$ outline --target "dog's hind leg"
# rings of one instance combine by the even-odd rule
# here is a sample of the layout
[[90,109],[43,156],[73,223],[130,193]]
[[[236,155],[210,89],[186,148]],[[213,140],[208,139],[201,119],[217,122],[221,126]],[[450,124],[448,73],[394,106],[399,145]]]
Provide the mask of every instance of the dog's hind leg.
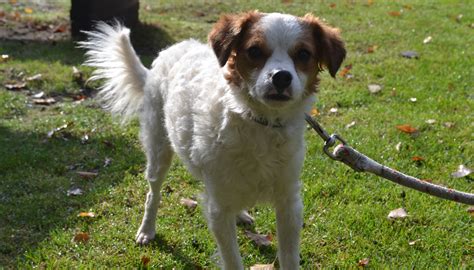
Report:
[[155,236],[155,225],[157,212],[161,198],[160,190],[172,161],[173,152],[168,139],[161,115],[159,111],[148,111],[141,117],[141,136],[144,149],[146,153],[147,159],[146,177],[149,184],[149,191],[147,194],[145,205],[145,211],[141,225],[136,235],[136,242],[139,244],[148,244]]

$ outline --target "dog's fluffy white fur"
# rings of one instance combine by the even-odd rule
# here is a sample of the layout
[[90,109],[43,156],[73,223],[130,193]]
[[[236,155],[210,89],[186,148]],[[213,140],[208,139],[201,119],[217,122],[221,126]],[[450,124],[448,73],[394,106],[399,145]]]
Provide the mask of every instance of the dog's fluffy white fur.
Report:
[[149,70],[143,66],[132,48],[129,38],[129,30],[119,24],[112,26],[103,23],[98,25],[97,31],[88,33],[89,39],[80,45],[88,50],[86,64],[97,68],[91,79],[106,79],[99,95],[111,112],[122,116],[126,119],[136,114],[140,116],[141,138],[147,158],[146,174],[150,187],[146,200],[144,217],[136,237],[137,243],[146,244],[155,237],[155,220],[160,200],[160,188],[175,152],[195,177],[202,180],[205,185],[204,208],[210,229],[215,236],[224,269],[243,269],[236,236],[236,216],[259,201],[274,205],[277,217],[278,255],[282,269],[297,269],[299,264],[299,236],[302,225],[302,206],[299,176],[305,153],[303,134],[305,127],[303,113],[311,107],[318,82],[317,76],[322,67],[326,67],[333,77],[346,54],[336,29],[331,28],[309,14],[303,17],[272,13],[247,12],[242,14],[222,16],[209,35],[209,45],[193,40],[184,41],[161,51]]

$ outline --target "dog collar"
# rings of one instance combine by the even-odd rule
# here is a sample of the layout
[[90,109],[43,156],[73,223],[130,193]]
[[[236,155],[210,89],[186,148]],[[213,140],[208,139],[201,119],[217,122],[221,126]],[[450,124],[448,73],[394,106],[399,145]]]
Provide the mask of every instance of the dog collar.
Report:
[[250,112],[248,112],[248,117],[253,121],[261,125],[270,127],[275,128],[282,128],[283,126],[283,125],[278,118],[275,123],[270,124],[270,123],[266,118],[262,117],[255,116]]

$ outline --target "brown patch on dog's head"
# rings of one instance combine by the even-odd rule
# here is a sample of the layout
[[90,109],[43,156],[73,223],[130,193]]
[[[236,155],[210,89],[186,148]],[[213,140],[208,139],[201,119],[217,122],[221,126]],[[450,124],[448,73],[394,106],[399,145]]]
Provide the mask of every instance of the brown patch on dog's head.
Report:
[[224,66],[227,62],[231,54],[233,49],[237,48],[242,40],[242,38],[251,25],[258,21],[258,20],[262,15],[256,11],[250,11],[250,12],[234,15],[223,15],[216,23],[208,36],[208,39],[218,59],[220,65]]
[[346,55],[346,52],[344,44],[339,34],[339,30],[331,27],[322,22],[311,14],[306,14],[302,19],[303,25],[306,25],[311,33],[314,41],[316,56],[320,68],[326,67],[333,78],[335,76],[343,61]]

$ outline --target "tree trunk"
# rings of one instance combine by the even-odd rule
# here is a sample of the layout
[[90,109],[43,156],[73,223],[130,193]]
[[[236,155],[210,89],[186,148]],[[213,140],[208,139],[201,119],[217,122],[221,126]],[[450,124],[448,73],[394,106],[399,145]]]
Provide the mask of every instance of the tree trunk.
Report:
[[123,23],[128,27],[133,27],[138,21],[139,0],[71,0],[71,8],[70,12],[71,30],[72,36],[76,38],[82,38],[81,30],[91,30],[97,21],[103,21],[110,22],[116,19]]

